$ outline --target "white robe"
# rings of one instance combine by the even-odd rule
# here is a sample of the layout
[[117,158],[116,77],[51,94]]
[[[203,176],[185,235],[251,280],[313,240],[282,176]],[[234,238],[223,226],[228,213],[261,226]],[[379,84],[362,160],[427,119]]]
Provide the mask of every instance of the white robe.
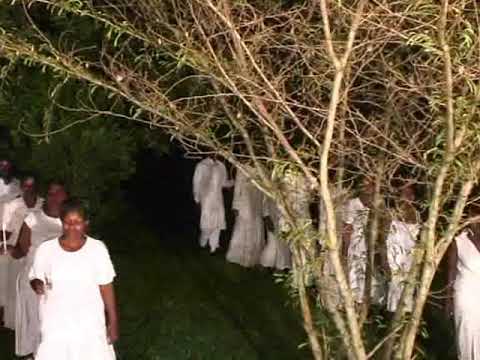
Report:
[[[309,208],[311,197],[311,187],[303,174],[292,171],[286,171],[286,172],[281,180],[281,185],[290,210],[298,225],[299,226],[303,226],[311,224],[311,220]],[[279,222],[281,231],[286,232],[291,230],[291,227],[287,219],[287,214],[281,213],[280,220]]]
[[238,264],[247,267],[251,267],[259,263],[260,258],[264,243],[263,212],[263,195],[261,191],[253,185],[247,177],[238,170],[235,185],[233,203],[232,207],[238,212],[236,218],[233,232],[226,258],[230,262]]
[[[416,239],[420,230],[420,224],[408,223],[398,220],[393,220],[390,227],[388,235],[386,240],[388,261],[391,272],[391,280],[389,284],[387,300],[387,310],[391,312],[395,312],[398,306],[412,262],[412,252],[416,243]],[[411,311],[413,304],[413,297],[405,298],[406,307]]]
[[115,276],[115,272],[107,249],[103,242],[87,237],[86,242],[81,249],[73,252],[65,251],[61,246],[58,238],[44,242],[39,246],[28,279],[39,279],[50,284],[45,295],[37,296],[40,304],[41,332],[41,341],[35,359],[40,360],[115,360],[114,346],[108,344],[106,326],[104,304],[98,286],[112,283]]
[[[0,220],[2,227],[4,223],[3,218],[5,204],[9,202],[19,196],[21,192],[18,180],[14,179],[7,184],[5,184],[4,180],[0,178]],[[0,256],[0,307],[5,307],[7,302],[7,296],[8,288],[7,290],[8,275],[7,275],[9,264],[9,260],[8,256]],[[0,245],[3,246],[3,239],[0,239],[2,243]]]
[[[7,244],[14,246],[16,245],[21,227],[24,220],[30,213],[40,211],[43,204],[43,198],[38,198],[34,207],[28,208],[21,196],[5,204],[4,215],[4,222],[6,230],[11,233]],[[7,297],[4,316],[5,327],[13,330],[15,326],[16,300],[16,287],[18,274],[23,265],[23,259],[16,259],[9,257],[7,276]]]
[[[354,198],[347,202],[343,211],[344,223],[352,225],[353,229],[349,246],[347,258],[350,287],[355,301],[359,303],[363,302],[366,283],[367,251],[367,246],[365,234],[367,226],[370,211],[368,207],[363,204],[359,198]],[[375,273],[373,274],[372,283],[371,295],[373,303],[381,303],[384,299],[384,290],[382,284],[378,280]]]
[[202,234],[200,239],[201,247],[206,246],[208,242],[212,251],[215,251],[218,246],[220,232],[226,228],[224,199],[223,194],[223,188],[231,186],[231,182],[228,179],[225,165],[221,162],[210,158],[206,158],[197,164],[194,175],[193,182],[193,189],[194,201],[200,205],[201,209],[200,229]]
[[309,208],[312,197],[312,186],[301,171],[287,170],[279,180],[288,208],[288,210],[295,223],[293,228],[285,209],[281,208],[279,224],[280,231],[285,234],[302,229],[306,234],[298,248],[302,270],[304,274],[304,281],[306,285],[312,285],[314,278],[314,271],[313,267],[317,255],[315,239],[313,232],[312,221]]
[[23,356],[36,352],[40,341],[40,326],[39,321],[38,298],[31,287],[28,275],[37,249],[44,241],[60,236],[62,233],[62,224],[60,219],[51,217],[45,214],[43,210],[28,215],[24,221],[31,231],[31,246],[18,275],[17,284],[16,315],[16,324],[15,328],[16,342],[16,355]]
[[273,231],[267,230],[267,244],[264,249],[261,256],[260,263],[265,267],[275,268],[280,270],[289,269],[291,268],[291,253],[289,248],[285,241],[280,238],[281,235],[279,229],[280,211],[274,200],[270,198],[264,197],[265,198],[263,206],[264,213],[264,217],[269,217],[273,224]]
[[468,236],[468,231],[464,231],[455,238],[458,256],[457,261],[457,271],[454,286],[454,310],[457,342],[458,360],[480,360],[480,309],[478,299],[480,292],[480,253]]

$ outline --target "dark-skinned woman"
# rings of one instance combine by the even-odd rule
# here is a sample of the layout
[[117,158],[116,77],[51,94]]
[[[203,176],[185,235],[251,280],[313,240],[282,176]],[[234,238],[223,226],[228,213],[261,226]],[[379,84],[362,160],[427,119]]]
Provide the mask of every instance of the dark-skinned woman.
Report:
[[115,296],[113,285],[115,273],[108,251],[103,242],[93,239],[86,234],[88,222],[84,206],[77,200],[68,200],[63,205],[61,215],[63,226],[63,233],[60,237],[44,242],[38,249],[30,273],[31,285],[39,298],[41,321],[41,341],[35,360],[115,360],[113,344],[118,338],[118,325]]

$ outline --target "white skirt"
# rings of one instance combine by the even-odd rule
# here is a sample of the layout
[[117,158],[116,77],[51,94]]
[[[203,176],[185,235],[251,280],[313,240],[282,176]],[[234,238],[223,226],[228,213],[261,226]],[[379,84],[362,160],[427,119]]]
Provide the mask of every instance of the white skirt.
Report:
[[277,238],[276,234],[269,231],[267,234],[267,244],[264,249],[260,259],[261,266],[275,268],[280,270],[289,269],[291,268],[291,255],[290,250],[286,244]]
[[480,292],[480,285],[476,279],[465,281],[458,279],[455,284],[454,308],[457,342],[458,360],[480,360],[480,307],[478,301],[478,296]]
[[0,255],[0,307],[2,307],[6,306],[7,300],[7,276],[9,260],[8,256]]
[[7,275],[7,301],[6,301],[4,317],[5,327],[14,330],[15,328],[16,309],[17,287],[17,280],[19,273],[23,266],[23,259],[18,259],[18,260],[10,258],[9,263]]
[[27,271],[24,267],[18,276],[17,288],[15,329],[16,349],[16,355],[21,356],[25,356],[36,352],[37,349],[40,342],[40,330],[39,307],[39,298],[30,285],[27,275]]
[[60,338],[56,339],[51,338],[41,342],[34,360],[115,360],[115,354],[113,346],[108,344],[105,339],[85,337],[80,340],[64,339]]

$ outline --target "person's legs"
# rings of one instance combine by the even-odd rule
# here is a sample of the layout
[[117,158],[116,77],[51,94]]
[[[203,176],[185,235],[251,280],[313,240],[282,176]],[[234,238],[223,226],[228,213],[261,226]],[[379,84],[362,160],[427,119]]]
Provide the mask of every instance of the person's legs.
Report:
[[200,238],[199,240],[201,248],[202,247],[206,247],[206,244],[207,246],[211,231],[203,229],[201,229]]
[[210,235],[209,243],[210,245],[210,249],[211,253],[215,252],[219,246],[219,244],[221,229],[217,229],[213,231],[212,231]]

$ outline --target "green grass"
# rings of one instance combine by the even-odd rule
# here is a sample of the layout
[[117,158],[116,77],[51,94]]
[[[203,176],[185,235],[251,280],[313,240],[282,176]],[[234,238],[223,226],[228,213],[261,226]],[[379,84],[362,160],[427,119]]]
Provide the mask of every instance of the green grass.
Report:
[[[248,270],[226,262],[221,254],[213,255],[199,249],[159,245],[167,239],[160,239],[145,226],[138,223],[122,224],[122,229],[118,231],[113,230],[107,240],[117,272],[116,284],[121,318],[121,339],[117,345],[118,359],[135,360],[206,359],[232,360],[279,359],[311,359],[307,349],[298,350],[298,345],[306,340],[300,320],[289,301],[285,289],[273,282],[272,275],[261,269]],[[13,355],[4,356],[5,352],[12,354],[13,340],[12,334],[0,333],[0,349],[1,359],[14,359]],[[168,239],[169,244],[177,239]]]

